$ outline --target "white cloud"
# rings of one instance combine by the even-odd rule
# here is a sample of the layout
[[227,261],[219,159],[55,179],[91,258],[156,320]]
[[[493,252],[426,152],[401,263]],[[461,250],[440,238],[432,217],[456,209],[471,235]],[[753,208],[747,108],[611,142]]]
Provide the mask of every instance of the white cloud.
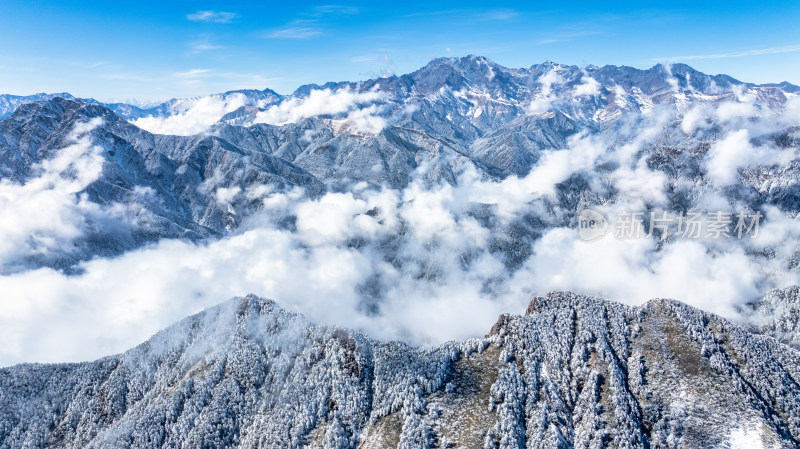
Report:
[[773,54],[787,53],[800,51],[800,45],[789,45],[791,46],[774,47],[750,50],[710,54],[659,58],[650,60],[657,62],[662,61],[675,62],[691,60],[710,59],[735,58],[758,55]]
[[175,76],[179,78],[191,79],[201,77],[211,72],[207,69],[192,69],[187,71],[174,73],[174,77]]
[[755,146],[751,144],[751,135],[747,129],[742,129],[731,132],[723,138],[712,145],[709,151],[706,165],[708,177],[718,186],[726,186],[736,182],[739,169],[756,165],[770,165],[776,163],[787,163],[794,158],[796,152],[789,150],[784,151],[765,145]]
[[238,186],[235,186],[226,188],[224,187],[217,188],[215,195],[217,201],[221,204],[226,205],[230,204],[233,199],[241,192],[241,188]]
[[782,119],[786,121],[784,123],[791,125],[800,122],[800,95],[796,95],[787,99],[786,103],[784,105],[784,110],[780,117]]
[[[83,264],[86,273],[71,277],[45,268],[0,278],[0,288],[6,293],[0,303],[0,336],[7,344],[0,348],[0,365],[22,360],[52,361],[89,359],[101,354],[123,350],[178,318],[245,291],[280,299],[281,305],[292,310],[304,311],[314,320],[358,327],[384,338],[410,338],[406,332],[420,332],[413,339],[420,342],[439,341],[457,331],[466,336],[462,320],[486,327],[501,308],[479,295],[481,276],[501,273],[504,267],[488,255],[474,263],[477,273],[462,272],[453,254],[480,243],[474,232],[485,233],[471,218],[431,225],[424,221],[429,215],[425,207],[412,208],[419,196],[410,201],[408,210],[392,212],[390,208],[398,206],[396,192],[388,191],[355,198],[350,194],[330,194],[317,201],[282,202],[297,215],[297,232],[282,231],[264,226],[202,246],[176,241],[164,241],[152,248],[131,252],[117,259],[100,259]],[[398,268],[385,261],[372,244],[359,250],[348,247],[347,240],[356,237],[378,239],[397,234],[398,216],[408,217],[413,238],[397,256],[406,261]],[[362,309],[360,292],[376,275],[383,278],[386,313],[373,318]],[[415,314],[431,301],[444,310],[454,310],[468,300],[477,305],[474,312],[428,318],[429,322],[447,325],[423,330]],[[434,251],[425,239],[437,230],[446,232]],[[441,270],[440,283],[431,283],[419,275],[435,271]],[[364,213],[379,205],[382,217],[373,217]],[[454,287],[462,293],[470,295],[452,295]]]
[[575,97],[599,95],[601,86],[599,82],[593,78],[585,74],[581,79],[582,83],[575,86],[573,90],[573,96]]
[[752,101],[729,101],[721,104],[715,109],[715,115],[721,122],[728,122],[735,119],[753,117],[756,111]]
[[224,23],[230,23],[239,17],[239,15],[231,12],[207,10],[201,10],[186,16],[188,20],[201,22]]
[[537,81],[541,86],[539,92],[535,95],[534,99],[529,106],[529,111],[533,113],[541,113],[549,111],[552,104],[557,98],[553,93],[553,86],[565,82],[555,67],[548,72],[542,75]]
[[59,150],[53,157],[32,168],[36,176],[23,184],[16,184],[6,180],[0,181],[0,208],[3,212],[0,222],[0,268],[9,270],[19,259],[71,248],[71,242],[82,235],[88,217],[102,213],[98,205],[90,202],[79,192],[100,176],[103,164],[102,149],[92,145],[88,133],[103,122],[100,118],[95,118],[90,123],[78,123],[68,137],[69,145]]
[[687,111],[681,121],[681,129],[685,134],[690,135],[694,134],[695,131],[703,126],[707,118],[706,112],[702,106],[695,106]]
[[758,295],[757,281],[761,278],[759,266],[738,247],[734,246],[723,252],[715,252],[699,241],[679,240],[655,252],[655,241],[650,239],[623,240],[608,236],[592,242],[581,241],[574,229],[562,229],[549,230],[536,245],[534,254],[514,276],[513,284],[518,284],[520,289],[533,285],[539,291],[564,290],[579,291],[613,299],[634,305],[640,304],[647,299],[661,297],[676,298],[709,311],[731,317],[737,316],[734,307]]
[[[446,184],[429,188],[417,180],[404,190],[360,190],[356,193],[331,193],[314,200],[299,200],[299,193],[269,193],[268,188],[257,188],[247,196],[264,197],[265,211],[244,224],[241,233],[203,245],[171,240],[112,259],[97,259],[83,264],[84,274],[67,276],[46,268],[0,277],[0,339],[6,342],[0,350],[0,365],[21,361],[57,361],[89,359],[129,348],[177,319],[235,295],[252,293],[276,299],[283,307],[306,314],[311,320],[358,328],[375,337],[425,344],[483,334],[501,312],[521,312],[531,296],[559,289],[598,295],[638,305],[653,297],[673,297],[733,318],[735,306],[756,296],[764,285],[798,282],[797,275],[785,274],[776,261],[766,264],[747,249],[769,244],[777,237],[790,240],[800,237],[800,226],[776,210],[769,211],[773,228],[764,228],[767,240],[734,240],[722,246],[709,241],[674,241],[657,250],[654,239],[624,240],[605,238],[588,244],[572,228],[548,229],[519,269],[510,273],[498,255],[487,251],[494,231],[481,225],[470,213],[477,201],[493,203],[515,218],[529,213],[546,219],[541,196],[526,194],[525,180],[518,180],[512,185],[468,178],[457,185]],[[563,163],[578,170],[590,165],[601,151],[587,142],[573,144],[583,155],[572,161],[564,151],[542,165],[551,168]],[[294,231],[277,229],[271,223],[284,214],[296,217]],[[557,177],[544,182],[547,186],[570,173],[564,168]]]
[[363,236],[369,238],[374,238],[379,230],[377,222],[365,214],[370,208],[367,202],[348,194],[332,193],[325,196],[319,200],[300,203],[295,209],[297,218],[297,231],[300,240],[309,245],[317,245],[341,242],[357,236]]
[[355,7],[343,5],[320,5],[313,8],[311,15],[313,16],[338,15],[354,15],[359,13],[359,9]]
[[272,31],[266,35],[267,38],[276,39],[299,39],[301,40],[314,38],[322,35],[322,31],[313,23],[295,23]]
[[356,109],[350,112],[346,118],[346,122],[355,132],[363,134],[378,134],[387,124],[386,119],[377,115],[380,111],[379,106],[375,105]]
[[[311,91],[307,97],[295,97],[261,111],[256,116],[254,123],[264,123],[279,125],[296,122],[305,118],[328,114],[338,114],[356,110],[358,106],[376,102],[382,98],[382,94],[376,91],[360,92],[348,89],[331,90],[327,89],[316,89]],[[377,112],[377,109],[368,109],[364,112],[357,112],[349,118],[360,129],[374,130],[382,127],[385,123],[370,114]]]
[[218,50],[224,48],[224,47],[207,42],[203,41],[195,42],[190,45],[191,53],[194,54],[203,52],[207,51]]
[[[213,95],[186,100],[185,110],[165,117],[145,117],[134,120],[133,124],[152,133],[171,135],[194,135],[207,131],[210,126],[217,122],[226,114],[234,111],[242,106],[249,104],[248,98],[244,94],[237,93],[225,96]],[[197,76],[202,73],[197,71],[186,72],[187,77]]]
[[635,205],[640,208],[644,208],[645,206],[664,205],[668,202],[665,193],[665,188],[667,184],[667,176],[662,172],[649,170],[646,166],[644,159],[641,159],[632,169],[626,166],[622,166],[614,172],[611,176],[616,188],[626,193],[625,197],[630,204]]

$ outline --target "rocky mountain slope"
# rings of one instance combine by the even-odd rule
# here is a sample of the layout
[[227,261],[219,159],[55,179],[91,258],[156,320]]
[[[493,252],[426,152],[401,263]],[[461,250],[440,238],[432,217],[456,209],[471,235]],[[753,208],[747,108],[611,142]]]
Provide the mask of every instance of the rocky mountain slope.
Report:
[[422,348],[374,341],[357,332],[311,324],[301,316],[285,312],[272,302],[252,296],[235,299],[186,319],[126,353],[86,363],[59,365],[20,365],[0,370],[0,447],[186,447],[462,448],[651,447],[796,447],[800,439],[800,352],[768,336],[752,334],[725,320],[672,300],[654,300],[641,307],[627,307],[613,302],[565,293],[555,293],[532,300],[524,316],[502,315],[485,338]]

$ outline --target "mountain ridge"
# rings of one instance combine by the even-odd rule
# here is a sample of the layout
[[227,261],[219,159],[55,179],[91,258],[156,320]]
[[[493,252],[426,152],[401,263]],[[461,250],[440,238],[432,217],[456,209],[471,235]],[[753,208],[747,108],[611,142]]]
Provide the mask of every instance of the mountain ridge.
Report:
[[[696,70],[687,64],[681,63],[664,64],[658,63],[647,69],[640,69],[629,66],[608,64],[600,67],[589,64],[584,67],[564,65],[548,61],[525,68],[510,68],[502,66],[482,56],[469,55],[462,57],[447,57],[435,58],[421,68],[408,74],[360,81],[346,81],[328,82],[321,84],[308,84],[300,86],[290,94],[282,95],[268,88],[260,89],[237,89],[219,93],[180,98],[174,98],[147,106],[141,106],[119,102],[103,102],[90,98],[80,98],[81,101],[104,105],[129,120],[149,116],[156,117],[168,115],[183,103],[200,98],[215,97],[224,97],[234,94],[241,93],[252,99],[274,98],[279,101],[284,98],[306,96],[311,90],[335,89],[345,85],[351,86],[363,84],[368,85],[377,84],[381,81],[411,77],[418,73],[423,72],[443,63],[452,66],[467,63],[485,63],[500,70],[513,71],[525,70],[539,72],[543,68],[564,68],[572,72],[580,71],[591,73],[633,73],[639,75],[654,73],[662,74],[669,73],[675,68],[681,82],[685,82],[686,74],[719,81],[729,84],[739,84],[752,87],[776,87],[792,93],[800,92],[800,87],[787,81],[760,84],[740,81],[728,75],[723,74],[709,75]],[[0,94],[0,118],[6,118],[21,104],[52,98],[56,96],[78,99],[68,93],[40,93],[29,95]]]
[[[717,107],[749,108],[766,118],[781,112],[791,95],[773,87],[738,93],[715,85],[714,77],[699,75],[688,66],[674,66],[676,79],[664,66],[629,71],[623,67],[581,69],[549,63],[533,65],[531,69],[505,69],[481,57],[437,59],[411,74],[359,83],[331,84],[328,91],[312,90],[326,102],[336,104],[338,94],[349,100],[377,90],[390,97],[370,97],[364,105],[297,116],[284,124],[250,123],[268,112],[289,117],[311,99],[280,97],[275,104],[245,106],[220,116],[207,133],[179,136],[147,132],[105,106],[70,100],[25,104],[0,123],[0,179],[24,184],[33,168],[59,152],[78,117],[85,121],[100,116],[107,122],[90,135],[103,150],[103,172],[85,191],[91,201],[109,209],[121,204],[127,216],[113,232],[93,232],[63,254],[48,256],[35,255],[3,271],[16,272],[31,264],[71,271],[81,262],[97,256],[113,256],[169,237],[201,241],[230,234],[263,207],[255,191],[284,192],[301,187],[310,199],[328,192],[346,192],[362,181],[371,189],[403,189],[418,179],[429,187],[444,183],[456,185],[463,172],[474,169],[482,180],[498,181],[526,177],[545,154],[565,150],[581,136],[600,136],[612,147],[621,141],[637,139],[635,128],[653,126],[659,102],[674,114],[643,152],[654,171],[668,177],[670,202],[685,210],[710,187],[703,169],[706,148],[715,142],[721,126],[712,115]],[[580,171],[554,185],[559,192],[556,205],[566,210],[567,216],[533,226],[528,223],[516,224],[515,240],[497,244],[512,254],[504,256],[509,266],[517,266],[544,228],[568,225],[583,197],[602,204],[613,200],[615,187],[604,170],[598,171],[605,194],[591,187],[590,174]],[[795,193],[800,185],[792,163],[780,166],[779,182],[764,184],[763,178],[772,166],[740,171],[740,185],[720,192],[755,209],[771,203],[792,214],[800,209]],[[792,128],[771,124],[773,130],[752,136],[766,147],[777,141],[790,150],[794,140]],[[712,111],[689,127],[690,111]],[[251,91],[263,94],[272,99],[272,91]],[[591,95],[574,95],[581,88]],[[693,180],[688,193],[685,180]],[[604,167],[616,167],[614,159]]]
[[532,300],[524,316],[502,314],[485,338],[420,349],[396,342],[379,343],[353,331],[309,324],[302,316],[282,311],[274,302],[251,296],[231,300],[178,322],[130,351],[93,362],[65,365],[20,365],[0,369],[0,446],[5,447],[197,447],[522,447],[579,447],[597,445],[605,447],[710,446],[725,445],[738,431],[766,445],[797,445],[800,434],[799,352],[767,336],[755,336],[723,319],[673,300],[653,300],[638,308],[560,291]]

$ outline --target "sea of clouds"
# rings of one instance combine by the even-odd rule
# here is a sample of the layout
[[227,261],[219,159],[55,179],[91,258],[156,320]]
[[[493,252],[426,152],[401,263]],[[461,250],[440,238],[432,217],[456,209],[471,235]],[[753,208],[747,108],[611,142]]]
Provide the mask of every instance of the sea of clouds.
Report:
[[[656,142],[675,119],[673,111],[655,111],[645,120],[634,121],[610,134],[579,134],[570,139],[567,148],[545,152],[527,176],[494,181],[484,179],[467,167],[455,185],[424,183],[425,166],[419,168],[419,176],[404,189],[371,189],[364,185],[309,200],[302,191],[274,192],[269,185],[207,191],[223,204],[242,196],[262,201],[263,211],[247,218],[232,235],[202,244],[170,239],[114,258],[99,258],[80,264],[80,274],[68,274],[48,268],[17,269],[0,276],[0,366],[27,361],[47,362],[87,360],[128,349],[173,322],[231,297],[252,293],[276,300],[283,308],[303,313],[313,321],[356,328],[376,338],[427,344],[483,335],[501,312],[522,313],[531,297],[565,289],[637,305],[658,297],[674,298],[737,321],[741,305],[773,288],[800,284],[798,270],[790,263],[797,255],[800,220],[768,204],[759,210],[764,216],[757,238],[620,239],[610,235],[589,243],[581,239],[568,217],[576,211],[560,210],[556,205],[557,185],[580,173],[601,196],[615,189],[614,201],[592,206],[610,218],[625,210],[670,209],[666,174],[649,169],[642,149]],[[0,265],[10,267],[31,256],[73,245],[86,230],[87,216],[130,216],[89,202],[79,191],[99,177],[103,159],[86,134],[100,122],[77,126],[70,145],[40,167],[38,176],[23,184],[0,182],[0,204],[7,213],[0,221]],[[739,169],[754,165],[785,164],[798,158],[797,150],[753,141],[753,137],[800,123],[800,100],[790,99],[782,114],[758,117],[751,98],[742,93],[741,98],[712,107],[689,109],[678,125],[687,135],[718,127],[723,130],[701,162],[708,185],[696,191],[695,205],[702,210],[738,212],[747,205],[730,203],[721,192],[737,180]],[[378,98],[370,94],[320,92],[294,104],[274,106],[258,114],[258,121],[280,124],[318,113],[346,113],[356,116]],[[508,262],[515,248],[497,250],[498,240],[514,243],[513,226],[539,220],[541,233],[529,248],[520,245],[517,261]],[[598,88],[588,80],[578,88],[582,96]],[[601,176],[595,167],[616,167]],[[547,91],[538,101],[552,103]],[[534,114],[544,105],[532,105]],[[560,82],[555,74],[547,82]]]

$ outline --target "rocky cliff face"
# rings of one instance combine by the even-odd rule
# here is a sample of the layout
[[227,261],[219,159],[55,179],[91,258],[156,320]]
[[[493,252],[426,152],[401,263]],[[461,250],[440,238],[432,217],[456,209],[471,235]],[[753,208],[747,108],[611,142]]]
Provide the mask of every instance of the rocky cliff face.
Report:
[[0,370],[0,447],[294,447],[355,448],[688,447],[796,447],[800,438],[800,352],[768,336],[753,334],[725,320],[671,300],[654,300],[641,307],[627,307],[613,302],[565,293],[555,293],[532,300],[525,315],[502,315],[486,337],[428,348],[374,341],[356,332],[311,324],[301,316],[285,312],[273,302],[253,297],[234,299],[178,323],[124,354],[86,363],[62,365],[20,365]]

